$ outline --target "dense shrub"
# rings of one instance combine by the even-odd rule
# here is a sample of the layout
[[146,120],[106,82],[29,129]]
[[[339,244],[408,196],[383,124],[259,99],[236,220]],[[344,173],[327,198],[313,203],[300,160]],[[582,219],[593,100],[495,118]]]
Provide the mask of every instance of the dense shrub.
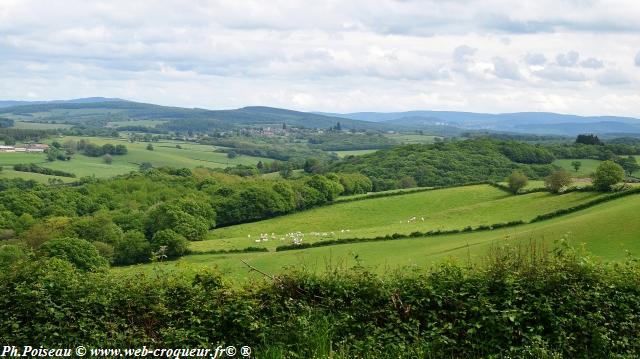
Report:
[[75,174],[59,170],[56,170],[39,166],[35,164],[31,163],[32,164],[16,164],[12,167],[15,171],[26,172],[38,173],[48,175],[76,178]]
[[72,238],[60,238],[58,239],[53,239],[44,243],[40,248],[38,253],[47,257],[54,257],[66,260],[72,264],[77,268],[81,270],[97,270],[108,266],[108,261],[101,256],[97,248],[88,241],[82,239]]
[[0,272],[0,300],[8,315],[0,316],[0,341],[15,345],[40,345],[51,348],[76,346],[122,348],[147,346],[168,348],[209,347],[211,343],[252,346],[254,357],[379,357],[383,358],[520,357],[637,357],[640,353],[640,320],[640,266],[634,261],[612,265],[602,264],[560,246],[553,256],[513,250],[495,250],[485,265],[473,267],[443,264],[429,271],[407,270],[381,278],[358,267],[351,270],[335,270],[323,275],[295,271],[276,277],[274,281],[255,281],[244,287],[234,286],[217,272],[203,271],[192,277],[136,274],[135,278],[107,273],[83,273],[64,261],[55,259],[19,262]]

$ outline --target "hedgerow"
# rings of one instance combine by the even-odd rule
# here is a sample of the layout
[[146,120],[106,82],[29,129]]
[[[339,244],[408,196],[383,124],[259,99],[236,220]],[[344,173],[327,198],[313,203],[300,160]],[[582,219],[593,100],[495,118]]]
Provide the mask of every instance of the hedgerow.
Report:
[[50,347],[126,348],[146,346],[154,348],[192,348],[222,345],[251,345],[254,357],[345,358],[362,357],[403,358],[426,357],[438,358],[465,357],[638,357],[640,351],[640,264],[633,260],[615,264],[600,263],[562,246],[552,254],[523,253],[513,249],[496,250],[484,264],[472,266],[446,263],[429,270],[404,270],[381,278],[358,266],[348,269],[335,268],[322,275],[299,270],[239,287],[217,272],[208,269],[190,277],[173,272],[163,272],[161,263],[152,275],[137,274],[132,278],[107,272],[82,272],[60,259],[19,259],[0,270],[0,341],[11,344]]

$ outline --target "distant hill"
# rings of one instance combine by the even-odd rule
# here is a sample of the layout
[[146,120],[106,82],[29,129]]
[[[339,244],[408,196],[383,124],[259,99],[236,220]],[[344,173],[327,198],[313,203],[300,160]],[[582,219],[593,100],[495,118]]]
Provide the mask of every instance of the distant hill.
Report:
[[84,98],[68,100],[39,101],[16,101],[10,100],[0,101],[0,108],[20,106],[28,105],[49,104],[72,103],[93,103],[98,102],[121,101],[125,101],[117,98],[91,97],[88,98]]
[[611,134],[633,136],[640,134],[640,119],[628,117],[606,116],[581,116],[542,112],[528,112],[497,114],[445,111],[415,111],[382,113],[376,112],[340,113],[315,113],[260,106],[252,106],[229,110],[215,110],[166,106],[130,101],[114,98],[92,97],[70,100],[48,101],[0,101],[0,116],[16,120],[76,124],[103,125],[110,121],[150,119],[167,121],[163,126],[167,131],[186,130],[203,131],[251,125],[262,126],[279,126],[283,124],[313,128],[331,128],[339,121],[342,128],[381,131],[423,131],[432,135],[455,136],[467,131],[483,131],[528,134],[572,136],[582,133],[594,133],[605,136]]
[[311,128],[329,128],[340,122],[342,127],[346,129],[379,130],[390,130],[396,126],[392,124],[382,124],[321,115],[310,113],[267,107],[248,107],[231,110],[212,110],[163,106],[116,99],[89,98],[69,101],[34,102],[26,102],[4,101],[5,104],[13,103],[13,105],[0,108],[0,116],[20,120],[69,123],[76,124],[145,119],[153,119],[169,121],[165,126],[171,129],[179,129],[192,128],[196,130],[203,130],[217,128],[227,128],[239,125],[265,125],[281,126],[283,122],[288,125],[301,126]]
[[483,130],[520,133],[566,135],[572,136],[581,133],[587,132],[601,134],[615,133],[630,134],[640,134],[640,119],[628,117],[608,116],[582,116],[561,114],[545,112],[530,112],[495,114],[447,111],[408,111],[387,113],[363,112],[342,114],[334,113],[324,113],[333,116],[387,124],[395,126],[401,126],[417,128],[428,128],[435,125],[470,130]]

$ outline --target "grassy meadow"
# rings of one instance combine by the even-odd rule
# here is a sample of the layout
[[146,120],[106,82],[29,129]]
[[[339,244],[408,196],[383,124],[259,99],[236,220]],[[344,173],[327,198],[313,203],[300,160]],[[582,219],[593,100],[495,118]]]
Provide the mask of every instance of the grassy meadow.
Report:
[[[214,229],[209,236],[209,240],[191,243],[192,250],[199,251],[242,248],[253,246],[265,247],[271,249],[284,244],[290,244],[292,240],[282,239],[286,233],[302,231],[305,235],[304,241],[310,243],[326,239],[347,238],[367,238],[396,233],[407,234],[418,231],[462,229],[467,226],[487,225],[518,220],[531,220],[538,215],[573,206],[589,201],[601,195],[596,193],[575,192],[557,196],[544,192],[513,196],[499,189],[486,185],[478,185],[435,190],[335,204],[262,221]],[[267,242],[255,243],[261,233],[275,234],[276,238]],[[317,236],[316,232],[327,234]]]
[[[73,173],[79,178],[85,176],[92,176],[103,178],[124,174],[137,170],[142,163],[149,162],[155,167],[168,166],[178,168],[191,168],[200,167],[221,168],[240,164],[247,165],[254,165],[259,161],[269,159],[242,155],[229,159],[225,153],[217,152],[213,146],[203,145],[181,141],[162,141],[152,143],[154,150],[150,151],[146,149],[148,143],[144,142],[131,143],[122,138],[76,137],[69,136],[56,138],[57,141],[63,143],[68,140],[78,140],[82,139],[100,145],[107,143],[127,145],[128,152],[125,156],[112,156],[112,164],[106,164],[101,157],[91,157],[78,153],[69,161],[59,161],[47,162],[45,154],[39,153],[0,153],[0,166],[3,166],[5,171],[10,169],[14,164],[23,163],[35,163],[47,168]],[[15,173],[1,176],[9,176],[33,179],[32,174]],[[50,176],[41,175],[37,177],[46,182]],[[182,149],[177,148],[178,144]]]
[[[626,258],[627,252],[637,255],[640,251],[640,243],[637,239],[640,225],[636,218],[640,205],[637,194],[598,205],[578,212],[544,221],[508,228],[477,232],[385,241],[347,244],[280,252],[243,253],[237,254],[203,254],[186,256],[176,261],[159,264],[147,264],[112,269],[118,273],[127,274],[152,271],[172,271],[176,270],[190,272],[206,267],[214,266],[237,279],[254,278],[261,275],[251,271],[241,260],[267,273],[277,273],[291,266],[304,266],[313,271],[321,271],[342,266],[362,265],[380,274],[389,273],[405,267],[433,265],[444,260],[473,261],[479,260],[495,245],[529,246],[533,242],[551,247],[559,240],[564,238],[577,247],[583,246],[587,251],[604,260],[620,260]],[[514,212],[527,211],[527,201],[522,201],[520,207],[511,205],[510,209]],[[566,205],[579,199],[562,195],[556,197],[567,201]]]

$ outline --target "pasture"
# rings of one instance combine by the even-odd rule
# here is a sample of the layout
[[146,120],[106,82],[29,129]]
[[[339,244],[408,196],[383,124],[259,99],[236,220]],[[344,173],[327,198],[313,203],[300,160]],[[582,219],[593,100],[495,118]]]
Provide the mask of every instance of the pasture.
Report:
[[[327,239],[348,238],[368,238],[396,233],[407,234],[418,231],[462,229],[468,226],[488,225],[519,220],[528,221],[541,214],[577,205],[591,200],[602,195],[597,193],[574,192],[558,196],[543,192],[513,196],[499,189],[486,185],[468,186],[433,190],[336,204],[261,221],[214,229],[209,236],[209,240],[191,243],[191,250],[199,251],[245,248],[251,246],[265,247],[273,250],[277,246],[292,243],[290,238],[281,239],[288,233],[299,232],[304,233],[304,241],[310,243]],[[269,233],[269,241],[256,243],[261,233]]]
[[147,264],[112,269],[116,272],[126,274],[155,271],[177,271],[193,272],[205,267],[215,267],[239,280],[257,277],[261,275],[251,271],[241,260],[267,273],[278,273],[289,267],[304,267],[312,271],[318,271],[360,265],[381,274],[387,274],[399,270],[406,270],[416,266],[428,266],[450,259],[462,262],[480,260],[495,245],[530,246],[533,242],[551,247],[564,238],[571,244],[584,249],[598,258],[605,260],[623,260],[630,253],[637,256],[640,252],[640,243],[637,239],[640,225],[636,218],[640,205],[637,194],[597,205],[578,212],[548,220],[520,226],[489,231],[455,234],[430,237],[348,244],[279,252],[189,255],[176,261],[157,264]]
[[[146,149],[148,142],[131,143],[122,138],[74,137],[64,137],[57,140],[62,143],[71,139],[76,141],[82,139],[100,145],[107,143],[126,145],[128,150],[127,155],[112,156],[113,162],[107,165],[101,157],[89,157],[82,154],[76,154],[71,161],[56,161],[43,164],[44,167],[75,173],[79,177],[87,176],[110,177],[127,173],[138,169],[140,165],[145,162],[151,163],[155,167],[167,166],[177,168],[193,168],[200,167],[221,168],[238,164],[249,165],[254,165],[260,160],[269,160],[267,159],[241,155],[233,159],[228,159],[225,153],[216,152],[215,147],[180,141],[163,141],[151,143],[155,150],[151,151]],[[176,148],[177,144],[182,148]]]
[[[572,176],[577,177],[589,177],[593,173],[594,173],[601,162],[600,160],[588,159],[556,159],[552,164],[562,168],[568,171]],[[577,161],[581,162],[581,166],[577,172],[574,169],[571,164],[573,161]]]

